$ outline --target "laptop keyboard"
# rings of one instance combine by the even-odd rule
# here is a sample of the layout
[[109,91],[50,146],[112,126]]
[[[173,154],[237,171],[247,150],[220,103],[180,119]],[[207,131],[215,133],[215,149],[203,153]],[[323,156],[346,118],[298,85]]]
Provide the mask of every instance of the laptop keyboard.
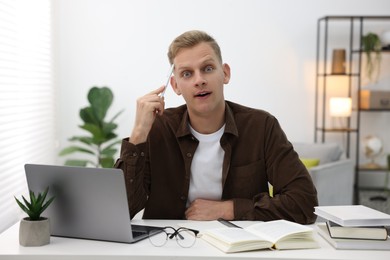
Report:
[[153,233],[156,233],[157,230],[163,230],[159,227],[150,226],[140,225],[135,225],[133,224],[131,225],[132,229],[132,233],[133,237],[134,238],[147,235],[150,231],[153,231]]
[[132,231],[132,234],[133,238],[136,237],[146,234],[148,232],[136,231]]

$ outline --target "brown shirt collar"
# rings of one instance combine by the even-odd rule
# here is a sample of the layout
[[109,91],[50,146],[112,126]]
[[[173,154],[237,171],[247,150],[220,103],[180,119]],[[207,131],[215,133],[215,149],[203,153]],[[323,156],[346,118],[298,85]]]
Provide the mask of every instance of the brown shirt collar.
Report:
[[[228,133],[234,135],[234,136],[238,136],[238,132],[233,113],[227,101],[225,107],[225,129],[224,133]],[[188,128],[189,122],[189,118],[188,111],[186,108],[183,114],[182,119],[176,133],[177,138],[182,137],[192,134],[191,133],[189,127]]]

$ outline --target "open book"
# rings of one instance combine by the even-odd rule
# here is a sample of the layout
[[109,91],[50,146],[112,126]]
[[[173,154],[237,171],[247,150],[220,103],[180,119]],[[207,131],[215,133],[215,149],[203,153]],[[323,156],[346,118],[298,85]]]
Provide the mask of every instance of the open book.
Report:
[[229,253],[262,249],[270,248],[281,249],[292,249],[313,248],[317,248],[318,244],[313,235],[313,229],[309,227],[285,220],[274,220],[276,221],[262,222],[243,228],[238,228],[230,227],[205,230],[202,236],[203,239],[224,252]]

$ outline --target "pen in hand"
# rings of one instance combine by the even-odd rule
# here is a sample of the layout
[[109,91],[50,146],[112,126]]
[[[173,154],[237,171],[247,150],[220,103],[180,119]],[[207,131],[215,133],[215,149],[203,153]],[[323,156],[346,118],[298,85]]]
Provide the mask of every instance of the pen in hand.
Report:
[[166,83],[164,89],[160,94],[160,97],[163,98],[166,90],[169,84],[170,80],[171,77],[174,69],[174,64],[172,64],[168,74],[167,82]]

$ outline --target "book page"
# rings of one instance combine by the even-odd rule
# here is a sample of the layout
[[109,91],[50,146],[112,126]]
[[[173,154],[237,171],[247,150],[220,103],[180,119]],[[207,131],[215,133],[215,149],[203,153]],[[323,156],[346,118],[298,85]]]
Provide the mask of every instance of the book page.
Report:
[[227,227],[225,228],[220,228],[216,229],[206,230],[202,236],[202,239],[208,242],[214,246],[225,252],[236,252],[269,248],[273,247],[273,243],[268,241],[263,240],[259,237],[245,230],[246,229],[236,228]]
[[208,230],[204,233],[206,233],[211,236],[216,237],[221,240],[227,243],[232,244],[239,242],[251,241],[256,240],[262,240],[261,238],[249,232],[244,229],[236,228],[219,228],[217,229]]
[[274,244],[281,239],[287,237],[287,236],[301,238],[310,237],[313,230],[312,228],[302,225],[284,220],[278,220],[272,221],[264,222],[252,225],[244,229],[254,234],[265,239],[274,243]]

